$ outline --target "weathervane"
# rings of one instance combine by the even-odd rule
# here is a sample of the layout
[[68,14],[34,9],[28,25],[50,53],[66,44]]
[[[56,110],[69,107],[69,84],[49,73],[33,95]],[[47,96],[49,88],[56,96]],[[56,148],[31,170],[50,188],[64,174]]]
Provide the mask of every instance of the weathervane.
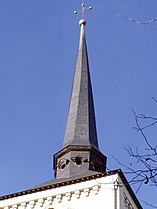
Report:
[[82,19],[84,19],[85,12],[88,10],[91,10],[93,8],[91,6],[87,8],[85,8],[84,0],[82,0],[81,9],[82,10],[78,10],[74,11],[74,14],[81,13],[82,15]]

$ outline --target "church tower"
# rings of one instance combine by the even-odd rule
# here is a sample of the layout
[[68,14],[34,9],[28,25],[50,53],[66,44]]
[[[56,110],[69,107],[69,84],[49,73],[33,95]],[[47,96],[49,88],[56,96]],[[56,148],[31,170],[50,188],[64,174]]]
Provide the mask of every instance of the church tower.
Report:
[[54,169],[56,178],[65,178],[73,176],[77,174],[78,175],[85,173],[89,171],[106,172],[106,157],[100,151],[98,145],[94,106],[92,90],[89,67],[87,50],[85,33],[85,29],[86,21],[82,18],[79,23],[80,27],[80,38],[76,63],[72,90],[70,103],[68,116],[66,128],[63,145],[62,149],[58,153],[54,155]]
[[121,170],[106,171],[106,156],[102,154],[99,149],[97,135],[92,88],[89,67],[85,33],[85,28],[86,22],[84,18],[85,7],[83,2],[81,11],[82,15],[82,18],[79,23],[80,27],[80,37],[77,57],[76,62],[71,96],[65,134],[62,148],[54,156],[54,174],[55,178],[26,190],[6,195],[0,197],[0,209],[96,209],[142,209],[142,207]]

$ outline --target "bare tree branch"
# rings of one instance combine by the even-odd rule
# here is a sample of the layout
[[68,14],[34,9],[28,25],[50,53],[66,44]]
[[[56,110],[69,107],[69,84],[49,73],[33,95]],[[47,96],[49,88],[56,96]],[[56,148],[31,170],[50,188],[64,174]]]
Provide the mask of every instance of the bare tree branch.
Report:
[[[151,117],[142,116],[144,117],[140,118],[142,117],[140,116],[144,114],[136,114],[136,112],[132,109],[133,114],[134,112],[136,126],[136,130],[138,130],[140,132],[144,139],[150,150],[154,151],[155,156],[157,153],[156,147],[155,149],[153,146],[152,147],[148,140],[143,130],[147,127],[153,126],[152,125],[152,123],[146,126],[142,127],[140,126],[139,119],[141,119],[145,118],[143,119],[150,119],[151,118],[153,121],[155,119],[152,119]],[[154,123],[154,125],[157,124],[157,119]]]
[[117,15],[118,17],[128,19],[126,20],[131,21],[137,24],[146,25],[148,25],[152,23],[157,22],[157,18],[152,19],[147,21],[139,21],[134,19],[127,16],[119,15]]
[[153,98],[155,97],[150,97],[156,102],[157,104],[157,99]]
[[153,205],[148,203],[148,202],[141,200],[140,201],[142,202],[146,205],[152,207],[153,208],[157,208],[157,207]]
[[[131,158],[131,163],[126,165],[122,163],[114,157],[114,158],[124,169],[124,173],[130,176],[130,180],[129,183],[135,186],[136,193],[140,190],[143,185],[153,186],[156,190],[157,184],[157,143],[155,144],[154,144],[152,139],[148,137],[147,130],[151,129],[156,128],[157,124],[157,117],[143,114],[139,113],[136,113],[133,108],[132,111],[134,115],[135,121],[135,127],[132,128],[137,131],[138,131],[144,140],[144,145],[146,146],[142,149],[141,147],[134,147],[136,148],[129,147],[125,148],[128,154]],[[141,201],[143,202],[148,206],[152,207],[153,208],[157,208],[157,206],[147,203],[149,202]],[[153,96],[152,99],[155,103],[157,106],[157,101]]]

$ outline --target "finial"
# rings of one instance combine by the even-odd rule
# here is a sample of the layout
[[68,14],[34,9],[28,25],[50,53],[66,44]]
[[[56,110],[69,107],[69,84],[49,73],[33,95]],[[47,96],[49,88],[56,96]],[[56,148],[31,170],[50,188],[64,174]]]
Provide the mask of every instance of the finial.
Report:
[[87,8],[85,8],[84,0],[82,0],[81,9],[82,10],[78,10],[74,11],[74,14],[81,13],[82,14],[82,18],[79,23],[81,26],[82,24],[85,25],[86,23],[86,21],[84,19],[85,12],[88,10],[91,10],[93,8],[90,6]]
[[82,25],[84,25],[85,27],[86,23],[85,19],[81,19],[79,22],[80,27]]

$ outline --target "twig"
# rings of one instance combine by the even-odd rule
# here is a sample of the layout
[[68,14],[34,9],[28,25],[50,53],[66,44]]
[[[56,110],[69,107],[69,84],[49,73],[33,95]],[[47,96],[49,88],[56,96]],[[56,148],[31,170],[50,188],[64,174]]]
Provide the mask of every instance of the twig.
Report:
[[137,24],[146,25],[148,25],[152,23],[157,22],[157,18],[152,19],[147,21],[139,21],[134,19],[127,16],[120,15],[116,15],[119,16],[117,17],[124,18]]
[[152,207],[153,208],[157,208],[157,207],[153,205],[148,203],[148,202],[141,200],[140,201],[142,202],[146,205]]

